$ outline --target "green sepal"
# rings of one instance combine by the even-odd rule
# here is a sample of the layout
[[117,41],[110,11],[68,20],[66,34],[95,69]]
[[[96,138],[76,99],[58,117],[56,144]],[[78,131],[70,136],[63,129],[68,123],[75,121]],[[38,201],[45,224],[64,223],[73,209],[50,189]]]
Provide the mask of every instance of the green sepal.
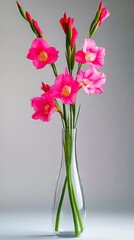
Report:
[[98,24],[97,26],[96,24],[90,33],[89,38],[91,38],[95,33],[98,28]]
[[37,35],[36,31],[32,22],[29,22],[29,24],[33,32]]
[[80,62],[78,65],[77,75],[80,70],[82,66],[82,64]]
[[90,31],[91,33],[93,29],[97,23],[99,19],[101,14],[102,8],[100,8],[97,12],[93,21],[91,24],[89,31],[89,35],[90,35]]
[[22,8],[23,7],[19,7],[18,5],[18,8],[20,12],[20,14],[21,14],[23,18],[27,20],[26,15],[26,14]]
[[76,49],[76,45],[74,45],[74,46],[71,53],[71,70],[73,71],[74,66],[75,62],[75,55]]
[[67,34],[66,36],[66,51],[69,58],[71,57],[71,52],[70,45],[69,44]]
[[70,64],[71,66],[69,58],[66,52],[65,54],[67,63],[69,74],[71,70]]

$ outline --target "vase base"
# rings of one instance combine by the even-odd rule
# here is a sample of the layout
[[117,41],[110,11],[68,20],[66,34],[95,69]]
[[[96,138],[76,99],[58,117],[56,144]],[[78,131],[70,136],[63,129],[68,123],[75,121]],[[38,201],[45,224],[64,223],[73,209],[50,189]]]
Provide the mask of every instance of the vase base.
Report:
[[64,238],[75,238],[80,236],[81,234],[80,232],[79,236],[76,236],[74,232],[65,231],[67,232],[63,231],[65,232],[59,231],[61,232],[55,232],[55,234],[57,237]]

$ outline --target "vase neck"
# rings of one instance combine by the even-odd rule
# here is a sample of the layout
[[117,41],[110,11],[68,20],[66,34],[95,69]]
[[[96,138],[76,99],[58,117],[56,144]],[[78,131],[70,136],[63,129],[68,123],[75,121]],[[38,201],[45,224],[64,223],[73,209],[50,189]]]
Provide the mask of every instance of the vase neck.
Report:
[[62,155],[63,165],[65,162],[66,167],[68,167],[71,163],[71,165],[75,163],[77,165],[76,147],[76,141],[77,129],[63,129],[62,132]]
[[62,129],[62,141],[64,145],[70,145],[70,147],[73,146],[71,147],[75,147],[76,143],[77,129]]

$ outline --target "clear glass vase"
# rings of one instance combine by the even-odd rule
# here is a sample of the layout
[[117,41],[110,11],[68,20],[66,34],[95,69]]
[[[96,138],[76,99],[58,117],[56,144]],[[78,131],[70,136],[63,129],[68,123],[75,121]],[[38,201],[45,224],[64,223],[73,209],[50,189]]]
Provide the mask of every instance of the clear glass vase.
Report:
[[63,129],[62,132],[62,154],[61,165],[56,187],[54,200],[52,212],[53,224],[55,234],[62,237],[78,237],[82,233],[84,229],[83,225],[86,213],[85,208],[85,203],[83,189],[81,183],[77,161],[76,148],[76,139],[77,129]]

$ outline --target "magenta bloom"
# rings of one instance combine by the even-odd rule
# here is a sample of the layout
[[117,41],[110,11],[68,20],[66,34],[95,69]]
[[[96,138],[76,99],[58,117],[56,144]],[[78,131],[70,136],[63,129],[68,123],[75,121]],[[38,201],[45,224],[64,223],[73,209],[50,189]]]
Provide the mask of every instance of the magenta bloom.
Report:
[[102,88],[101,87],[105,84],[106,80],[106,76],[102,72],[98,72],[96,68],[95,67],[91,65],[92,66],[85,71],[86,72],[81,71],[80,70],[78,74],[77,75],[77,80],[80,84],[81,88],[82,86],[83,88],[88,95],[93,94],[100,94],[104,92]]
[[67,74],[61,74],[56,77],[55,83],[53,87],[52,86],[53,92],[53,97],[58,98],[60,98],[63,103],[66,104],[74,104],[74,103],[76,99],[77,93],[79,89],[79,83],[77,81],[76,82],[72,76],[66,73]]
[[88,38],[86,39],[85,40],[83,45],[83,49],[78,51],[75,55],[75,60],[80,63],[82,64],[84,63],[88,63],[88,64],[92,63],[96,68],[100,68],[102,65],[103,67],[105,54],[105,49],[101,47],[97,47],[93,39]]
[[99,6],[99,10],[101,10],[101,13],[97,23],[99,27],[100,24],[101,25],[106,18],[109,17],[110,14],[108,10],[104,7],[102,2],[100,2]]
[[54,47],[50,47],[46,41],[42,38],[36,38],[32,43],[30,50],[29,48],[29,53],[27,54],[27,58],[31,60],[33,60],[33,65],[37,68],[35,69],[40,69],[44,67],[48,64],[52,64],[57,60],[58,56],[58,52]]
[[40,96],[41,97],[36,97],[31,100],[31,106],[34,108],[35,112],[32,116],[33,119],[37,120],[39,119],[45,122],[48,122],[50,119],[53,112],[54,114],[55,108],[55,104],[52,97],[50,97],[52,96],[46,93],[45,93]]
[[66,12],[65,12],[63,17],[60,19],[60,23],[66,35],[67,34],[68,34],[70,30],[71,32],[71,44],[72,48],[74,47],[76,40],[76,39],[78,35],[78,33],[75,27],[73,27],[74,22],[74,18],[67,17]]

